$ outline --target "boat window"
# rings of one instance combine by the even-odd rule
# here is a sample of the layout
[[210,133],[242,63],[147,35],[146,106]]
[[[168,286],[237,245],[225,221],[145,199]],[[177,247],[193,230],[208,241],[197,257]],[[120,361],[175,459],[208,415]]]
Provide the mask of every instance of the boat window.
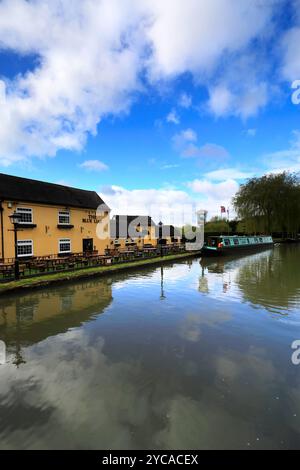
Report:
[[250,244],[250,240],[251,239],[247,238],[247,243]]
[[259,241],[262,242],[263,242],[263,238],[259,238]]
[[257,243],[258,243],[258,238],[254,238],[254,242]]
[[219,240],[216,238],[209,238],[208,243],[209,246],[216,247],[218,244]]
[[230,246],[230,240],[228,239],[224,239],[224,242],[225,246]]
[[235,238],[237,239],[234,239],[234,243],[235,245],[239,245],[239,239]]

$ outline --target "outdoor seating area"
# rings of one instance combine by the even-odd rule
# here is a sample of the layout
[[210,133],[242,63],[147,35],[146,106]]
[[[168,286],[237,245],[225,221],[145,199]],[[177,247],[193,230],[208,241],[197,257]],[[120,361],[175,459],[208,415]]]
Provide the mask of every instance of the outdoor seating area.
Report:
[[[154,247],[151,245],[146,245],[140,248],[133,246],[127,247],[123,249],[121,248],[106,249],[105,255],[99,255],[97,251],[85,252],[60,255],[53,255],[25,258],[19,258],[19,272],[20,278],[32,277],[59,272],[90,268],[102,266],[108,266],[113,264],[130,262],[131,261],[185,252],[185,247],[183,244],[175,243],[169,245],[165,245]],[[0,261],[0,282],[6,282],[14,279],[15,273],[15,258],[8,258]]]

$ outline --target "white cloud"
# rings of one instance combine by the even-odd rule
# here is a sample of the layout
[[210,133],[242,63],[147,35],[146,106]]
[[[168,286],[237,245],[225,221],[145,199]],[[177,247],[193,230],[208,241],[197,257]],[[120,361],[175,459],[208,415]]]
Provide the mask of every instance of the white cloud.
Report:
[[257,129],[253,128],[250,128],[249,130],[248,128],[246,132],[247,136],[251,137],[255,137],[257,133]]
[[167,122],[172,123],[176,125],[180,124],[180,119],[178,115],[178,114],[174,108],[167,116],[167,119],[166,117]]
[[182,131],[174,135],[172,139],[173,147],[174,145],[175,150],[181,153],[183,152],[185,148],[193,143],[197,142],[198,138],[197,133],[192,129],[188,128],[188,129]]
[[98,160],[89,160],[85,161],[79,165],[80,167],[89,171],[97,171],[99,172],[104,171],[109,169],[109,167],[104,163]]
[[199,209],[207,209],[209,217],[220,214],[220,206],[225,204],[228,208],[231,204],[231,199],[237,191],[239,187],[238,182],[233,179],[228,179],[221,182],[214,182],[207,179],[197,179],[186,183],[186,187],[190,189],[194,194],[174,188],[146,189],[134,189],[130,190],[119,186],[106,186],[101,189],[100,195],[112,210],[112,215],[118,214],[123,215],[150,215],[157,224],[161,220],[165,223],[180,226],[186,223],[196,223],[195,213]]
[[[98,123],[109,114],[117,115],[128,111],[133,100],[132,93],[146,88],[140,78],[141,71],[154,84],[159,80],[167,80],[185,72],[192,72],[197,83],[210,84],[219,64],[225,64],[224,57],[246,56],[252,40],[258,37],[271,25],[274,1],[248,0],[239,3],[234,0],[212,0],[208,3],[197,0],[121,0],[98,0],[63,2],[59,0],[30,1],[22,0],[3,0],[0,4],[0,46],[2,50],[8,49],[20,54],[35,54],[38,58],[36,69],[12,79],[0,81],[0,122],[0,162],[5,165],[21,160],[29,156],[54,156],[59,149],[80,150],[84,147],[88,133],[96,135]],[[228,94],[220,94],[219,87],[211,89],[210,108],[216,114],[227,113],[233,105],[233,112],[244,117],[254,113],[267,102],[267,94],[263,84],[254,77],[251,81],[251,92],[239,94],[231,90],[237,81],[243,82],[244,76],[239,75],[226,83]]]
[[225,168],[227,169],[222,169],[209,172],[204,175],[206,179],[212,180],[215,181],[220,181],[236,179],[236,180],[245,179],[249,178],[253,176],[253,172],[244,172],[239,170],[235,168]]
[[173,143],[178,147],[182,147],[181,146],[191,142],[197,142],[198,138],[197,134],[193,129],[187,128],[189,129],[183,130],[179,133],[174,135],[172,141],[173,139]]
[[246,48],[254,37],[258,37],[269,24],[271,20],[273,1],[263,3],[259,0],[244,0],[240,3],[233,0],[212,0],[208,3],[197,0],[186,0],[183,4],[182,0],[152,0],[154,20],[152,26],[148,31],[148,36],[153,46],[153,54],[149,60],[152,77],[159,78],[174,76],[189,71],[197,75],[210,72],[215,68],[224,53],[235,53]]
[[18,0],[0,2],[0,44],[2,48],[10,48],[20,53],[36,53],[40,58],[39,66],[33,71],[2,84],[2,105],[0,109],[0,160],[16,161],[25,156],[55,155],[58,149],[80,150],[85,144],[87,133],[96,134],[99,120],[109,113],[117,114],[129,110],[130,101],[130,93],[139,89],[138,74],[141,64],[139,57],[141,43],[138,30],[139,7],[129,13],[132,0],[100,2],[92,0],[88,2],[75,1],[63,3],[57,0],[30,2]]
[[178,105],[183,108],[187,109],[191,107],[192,103],[192,96],[184,92],[185,93],[182,93],[179,99]]
[[300,131],[295,129],[292,133],[293,137],[289,148],[277,151],[267,154],[263,156],[263,163],[265,164],[266,170],[271,173],[281,173],[285,171],[294,172],[300,172]]
[[103,187],[101,191],[101,196],[112,210],[112,215],[150,215],[157,224],[161,220],[166,224],[172,224],[180,226],[186,223],[195,223],[196,210],[203,208],[197,198],[193,198],[185,191],[170,188],[152,189],[134,189],[130,190],[122,187],[112,185]]
[[187,129],[187,130],[182,131],[181,135],[184,139],[185,140],[191,142],[196,142],[198,138],[197,135],[197,133],[191,129]]
[[218,182],[214,182],[207,179],[196,179],[186,184],[194,192],[201,195],[201,201],[202,205],[208,212],[209,217],[216,215],[220,215],[220,207],[224,204],[227,208],[231,207],[231,214],[233,217],[234,212],[231,206],[233,197],[239,189],[239,183],[233,179],[228,179],[224,181]]
[[218,158],[226,158],[230,155],[225,148],[219,145],[212,143],[207,143],[202,146],[196,145],[198,138],[198,134],[191,128],[184,130],[179,133],[174,135],[172,139],[173,145],[176,151],[178,151],[182,157],[189,158],[211,158],[209,159]]
[[[261,108],[265,107],[268,101],[271,91],[266,82],[256,83],[255,79],[254,81],[249,80],[245,81],[241,80],[241,85],[236,92],[231,91],[230,85],[220,85],[209,89],[210,96],[208,103],[209,110],[218,117],[223,116],[227,116],[234,115],[246,119],[251,116],[255,116]],[[245,73],[239,76],[244,77]]]
[[188,183],[188,187],[190,187],[194,192],[198,193],[202,193],[209,197],[215,197],[222,198],[222,197],[226,198],[231,197],[239,187],[238,183],[232,179],[228,179],[228,180],[216,183],[210,181],[206,179],[200,180],[201,179],[196,179]]
[[174,169],[179,167],[179,165],[177,164],[165,164],[161,166],[162,171],[163,170]]
[[217,86],[210,90],[209,107],[212,112],[218,116],[229,113],[230,108],[231,109],[233,101],[233,96],[229,89],[225,85]]
[[226,158],[230,155],[229,154],[225,148],[219,145],[218,145],[211,143],[206,143],[206,144],[200,147],[195,146],[197,145],[191,144],[189,145],[183,150],[182,155],[187,158],[193,157],[206,158],[214,159],[215,158]]
[[300,5],[300,0],[293,0],[294,14],[293,19],[294,23],[294,27],[288,30],[287,31],[281,41],[282,66],[282,74],[285,79],[292,81],[300,79],[300,58],[299,54],[300,32],[300,17],[299,13]]

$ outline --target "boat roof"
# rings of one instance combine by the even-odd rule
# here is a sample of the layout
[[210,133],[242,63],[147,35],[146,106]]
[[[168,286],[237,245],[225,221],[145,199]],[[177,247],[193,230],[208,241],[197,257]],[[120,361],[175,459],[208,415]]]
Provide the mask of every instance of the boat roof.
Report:
[[209,236],[209,238],[232,238],[236,239],[236,238],[240,239],[249,238],[260,238],[271,237],[271,235],[242,235],[244,236],[236,235],[216,235],[212,236]]

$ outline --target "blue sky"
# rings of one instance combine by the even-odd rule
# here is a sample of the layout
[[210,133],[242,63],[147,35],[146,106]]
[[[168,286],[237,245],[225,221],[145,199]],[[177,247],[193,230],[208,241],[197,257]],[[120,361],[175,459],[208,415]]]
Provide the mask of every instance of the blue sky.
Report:
[[116,213],[151,213],[156,218],[172,212],[171,221],[178,222],[185,206],[208,208],[210,216],[218,214],[220,205],[230,206],[232,197],[241,183],[251,176],[284,170],[300,171],[300,106],[292,102],[292,83],[300,79],[300,56],[298,49],[300,34],[299,0],[242,0],[211,0],[209,4],[198,0],[140,0],[118,0],[61,2],[57,0],[2,0],[0,7],[0,172],[97,190]]

